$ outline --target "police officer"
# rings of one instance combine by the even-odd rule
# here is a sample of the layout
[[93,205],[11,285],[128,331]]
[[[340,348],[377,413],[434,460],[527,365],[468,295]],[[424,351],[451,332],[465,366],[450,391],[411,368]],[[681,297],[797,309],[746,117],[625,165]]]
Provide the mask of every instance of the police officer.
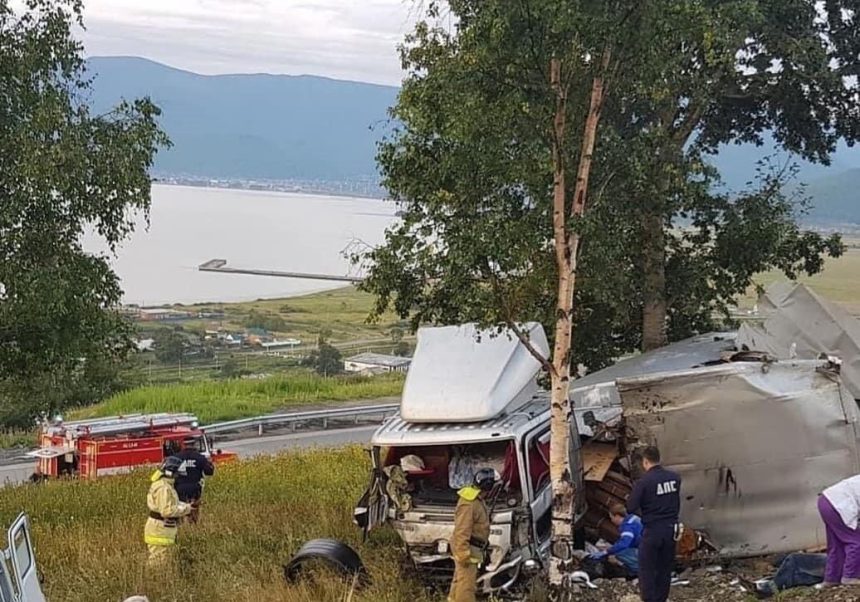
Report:
[[478,568],[483,562],[490,532],[490,520],[489,511],[484,500],[500,479],[498,472],[491,468],[481,468],[475,475],[473,484],[462,488],[458,492],[458,501],[455,514],[454,532],[450,542],[451,554],[455,563],[455,570],[447,602],[475,602],[476,596]]
[[207,457],[200,453],[197,439],[190,438],[183,441],[183,448],[177,455],[183,462],[183,467],[176,476],[175,487],[180,500],[191,505],[191,512],[188,518],[191,523],[196,523],[198,519],[203,487],[202,483],[204,476],[212,476],[214,472],[214,465]]
[[627,508],[629,512],[638,512],[641,516],[644,528],[639,548],[639,583],[640,595],[643,602],[665,602],[668,598],[675,557],[675,533],[679,521],[681,477],[676,473],[660,466],[660,452],[656,447],[650,446],[641,451],[642,465],[645,473],[635,484],[628,499]]

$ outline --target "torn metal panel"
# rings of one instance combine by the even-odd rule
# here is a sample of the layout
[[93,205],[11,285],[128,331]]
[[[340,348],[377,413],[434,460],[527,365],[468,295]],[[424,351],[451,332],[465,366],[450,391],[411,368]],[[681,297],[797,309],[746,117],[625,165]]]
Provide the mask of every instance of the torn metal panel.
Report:
[[782,282],[771,285],[759,301],[759,310],[765,318],[761,325],[746,323],[740,327],[737,338],[737,344],[752,350],[764,351],[779,359],[816,359],[822,354],[837,356],[842,360],[842,379],[855,399],[860,399],[860,322],[839,306],[824,299],[802,284]]
[[824,531],[816,510],[816,497],[825,487],[860,471],[857,405],[840,380],[822,361],[788,361],[768,364],[741,362],[675,372],[617,379],[617,385],[628,426],[641,442],[659,445],[666,465],[682,474],[682,520],[690,527],[706,531],[724,556],[744,556],[791,551],[824,545]]
[[593,436],[591,428],[584,420],[584,415],[590,411],[599,422],[613,424],[619,420],[622,414],[621,403],[615,385],[616,379],[621,378],[688,369],[721,360],[724,355],[735,352],[735,341],[736,333],[732,332],[704,334],[670,344],[664,347],[624,359],[611,366],[572,381],[570,395],[579,432],[583,436]]

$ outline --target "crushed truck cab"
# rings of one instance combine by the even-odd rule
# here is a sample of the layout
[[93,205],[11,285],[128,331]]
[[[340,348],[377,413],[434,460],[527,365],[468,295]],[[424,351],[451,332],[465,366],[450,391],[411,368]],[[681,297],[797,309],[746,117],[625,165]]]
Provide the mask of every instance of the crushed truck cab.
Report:
[[[470,484],[476,470],[491,466],[502,476],[502,486],[486,500],[492,517],[486,560],[478,576],[478,590],[488,594],[512,589],[524,574],[538,570],[547,556],[550,542],[552,497],[549,474],[550,396],[536,385],[541,366],[515,338],[504,332],[496,336],[467,325],[419,330],[417,350],[404,387],[400,414],[387,421],[371,438],[372,471],[370,487],[356,510],[356,521],[368,531],[387,521],[398,533],[417,572],[428,580],[449,581],[455,570],[448,541],[452,538],[458,488]],[[575,422],[571,423],[570,454],[577,491],[582,485],[580,441]],[[548,353],[546,339],[539,324],[525,325],[534,346]],[[578,497],[577,521],[585,515],[585,499]]]

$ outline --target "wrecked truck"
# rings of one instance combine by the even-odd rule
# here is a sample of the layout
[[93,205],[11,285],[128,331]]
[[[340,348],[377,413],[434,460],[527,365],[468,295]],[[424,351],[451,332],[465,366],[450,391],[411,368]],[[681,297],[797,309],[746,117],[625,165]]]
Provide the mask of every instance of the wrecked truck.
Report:
[[[404,387],[400,413],[382,425],[371,438],[372,473],[370,486],[356,510],[357,522],[367,531],[389,522],[404,542],[410,560],[421,576],[430,581],[449,582],[454,570],[448,543],[452,536],[458,488],[470,484],[477,468],[495,467],[504,485],[489,501],[491,519],[488,559],[478,579],[478,590],[487,593],[511,590],[525,575],[537,573],[549,550],[552,496],[549,475],[549,397],[536,383],[540,365],[518,342],[504,335],[493,337],[471,325],[466,326],[419,329],[417,347]],[[580,439],[573,422],[570,453],[577,489],[582,486]],[[531,323],[525,326],[534,347],[548,354],[548,343],[541,326]],[[586,506],[582,497],[577,507],[577,521],[584,517]]]
[[[664,464],[683,475],[682,521],[703,534],[719,555],[741,557],[816,547],[825,543],[815,508],[817,494],[828,485],[859,472],[857,404],[840,379],[838,362],[832,360],[775,360],[766,354],[737,348],[735,332],[700,336],[631,358],[574,382],[570,396],[575,405],[570,454],[577,489],[576,528],[581,540],[618,537],[605,512],[610,504],[627,499],[636,471],[633,456],[640,446],[655,444],[663,450]],[[479,467],[494,466],[502,476],[502,489],[491,500],[489,560],[479,574],[479,590],[487,594],[510,591],[543,568],[549,552],[551,496],[549,478],[549,397],[537,384],[541,366],[516,340],[504,332],[494,336],[470,326],[419,329],[415,358],[405,383],[400,412],[377,429],[371,441],[372,474],[369,487],[356,508],[356,521],[366,532],[387,523],[396,531],[417,574],[431,581],[447,581],[454,572],[448,542],[452,534],[457,491]],[[548,353],[545,334],[538,324],[525,325],[534,347]]]

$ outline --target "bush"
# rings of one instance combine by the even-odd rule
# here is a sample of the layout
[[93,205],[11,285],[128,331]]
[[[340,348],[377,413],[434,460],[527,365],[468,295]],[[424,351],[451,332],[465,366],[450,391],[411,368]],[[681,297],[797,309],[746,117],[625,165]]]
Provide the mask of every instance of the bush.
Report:
[[245,328],[256,328],[271,331],[285,331],[287,327],[285,320],[280,316],[256,310],[251,310],[244,322]]
[[165,363],[174,363],[179,361],[182,357],[186,344],[186,339],[176,331],[171,329],[160,329],[154,336],[155,354],[159,361]]
[[281,313],[310,313],[308,309],[300,307],[293,306],[289,304],[285,304],[280,306],[278,311]]
[[230,358],[221,365],[220,374],[223,378],[235,378],[240,376],[245,373],[240,367],[238,362],[235,358]]
[[343,370],[342,356],[338,349],[327,343],[323,342],[319,346],[316,358],[316,364],[315,369],[317,373],[326,376],[331,376],[341,373]]

